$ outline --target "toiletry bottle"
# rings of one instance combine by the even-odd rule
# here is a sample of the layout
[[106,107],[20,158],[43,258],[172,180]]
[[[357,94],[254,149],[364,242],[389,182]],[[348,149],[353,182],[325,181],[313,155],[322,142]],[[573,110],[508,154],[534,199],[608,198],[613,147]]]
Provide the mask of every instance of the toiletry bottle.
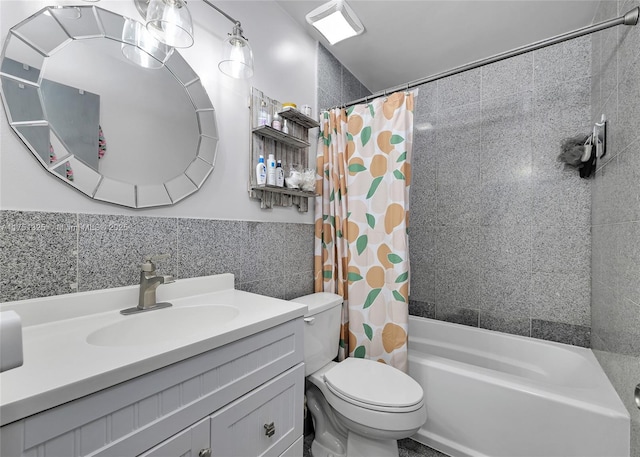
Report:
[[283,123],[282,130],[283,133],[287,134],[289,133],[289,129],[286,118]]
[[273,154],[269,154],[267,164],[267,185],[271,185],[275,186],[276,184],[276,164],[275,159]]
[[267,109],[267,105],[266,101],[262,100],[261,105],[258,116],[258,125],[260,126],[269,124],[268,117],[269,117]]
[[260,186],[264,186],[266,182],[266,167],[264,162],[264,158],[261,154],[259,157],[259,161],[256,168],[256,177],[257,185]]
[[283,187],[284,185],[284,171],[282,167],[282,163],[281,160],[278,160],[276,166],[276,186],[279,187]]
[[282,119],[280,115],[276,112],[275,111],[271,125],[275,130],[281,130],[282,124]]

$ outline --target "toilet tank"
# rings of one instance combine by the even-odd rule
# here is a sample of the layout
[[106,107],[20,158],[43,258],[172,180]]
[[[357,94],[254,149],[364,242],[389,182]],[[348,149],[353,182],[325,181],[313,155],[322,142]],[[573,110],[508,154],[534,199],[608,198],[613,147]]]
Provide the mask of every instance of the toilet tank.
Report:
[[320,292],[293,299],[293,301],[307,305],[308,311],[304,318],[304,349],[305,377],[316,371],[333,360],[338,355],[341,320],[341,314],[343,298],[335,293]]

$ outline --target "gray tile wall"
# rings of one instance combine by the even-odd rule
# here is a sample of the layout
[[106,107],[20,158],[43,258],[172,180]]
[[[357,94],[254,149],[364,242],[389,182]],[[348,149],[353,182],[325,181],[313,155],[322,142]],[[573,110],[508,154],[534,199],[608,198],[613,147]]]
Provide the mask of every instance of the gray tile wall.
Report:
[[[505,332],[585,346],[590,345],[590,265],[591,245],[590,222],[590,185],[573,171],[564,171],[555,161],[563,137],[589,131],[591,112],[591,38],[586,37],[447,78],[421,87],[416,105],[414,147],[410,210],[410,250],[412,275],[410,313]],[[318,102],[321,108],[338,105],[368,95],[358,91],[358,84],[348,82],[354,77],[326,49],[319,45],[318,60]]]
[[[640,382],[640,129],[640,26],[632,27],[617,27],[593,35],[592,52],[592,121],[600,120],[600,115],[605,114],[608,120],[608,153],[600,163],[592,184],[592,295],[591,299],[592,348],[631,415],[631,457],[640,457],[640,412],[633,399],[633,387]],[[621,15],[640,5],[639,0],[601,1],[594,21],[600,21]]]
[[372,93],[347,69],[322,45],[318,42],[318,50],[317,54],[318,64],[318,89],[317,91],[319,110],[325,110],[366,96]]
[[591,245],[590,222],[591,198],[589,181],[581,179],[574,170],[564,170],[556,161],[562,138],[589,132],[591,113],[591,37],[585,37],[423,85],[417,98],[410,210],[410,254],[412,271],[410,313],[504,332],[584,346],[590,345],[590,265]]
[[224,273],[235,274],[236,288],[284,299],[289,299],[313,292],[313,225],[305,224],[127,216],[14,211],[0,211],[0,265],[4,266],[0,280],[0,302],[139,284],[139,265],[146,255],[169,254],[169,258],[157,263],[159,274],[172,274],[178,279]]

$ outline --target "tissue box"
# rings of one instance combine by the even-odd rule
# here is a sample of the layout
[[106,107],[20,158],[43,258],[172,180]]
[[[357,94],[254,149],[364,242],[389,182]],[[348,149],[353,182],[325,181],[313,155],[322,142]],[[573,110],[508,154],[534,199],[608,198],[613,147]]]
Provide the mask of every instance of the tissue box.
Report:
[[23,361],[22,326],[20,316],[14,311],[5,311],[0,313],[0,372],[22,366]]

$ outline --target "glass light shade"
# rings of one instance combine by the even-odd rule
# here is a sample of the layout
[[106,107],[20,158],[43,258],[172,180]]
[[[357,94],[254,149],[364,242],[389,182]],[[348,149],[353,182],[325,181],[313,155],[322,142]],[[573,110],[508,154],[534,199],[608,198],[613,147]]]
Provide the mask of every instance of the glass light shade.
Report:
[[184,0],[151,0],[147,8],[146,23],[146,28],[156,39],[165,44],[172,47],[184,48],[192,46],[194,41],[192,18]]
[[127,18],[123,28],[121,50],[124,56],[129,60],[142,67],[150,69],[158,69],[162,68],[173,52],[174,48],[162,43],[155,38],[150,33],[140,22]]
[[253,56],[251,48],[247,40],[238,34],[233,33],[223,43],[223,49],[222,58],[218,66],[221,72],[231,77],[238,79],[245,79],[250,78],[253,74]]

